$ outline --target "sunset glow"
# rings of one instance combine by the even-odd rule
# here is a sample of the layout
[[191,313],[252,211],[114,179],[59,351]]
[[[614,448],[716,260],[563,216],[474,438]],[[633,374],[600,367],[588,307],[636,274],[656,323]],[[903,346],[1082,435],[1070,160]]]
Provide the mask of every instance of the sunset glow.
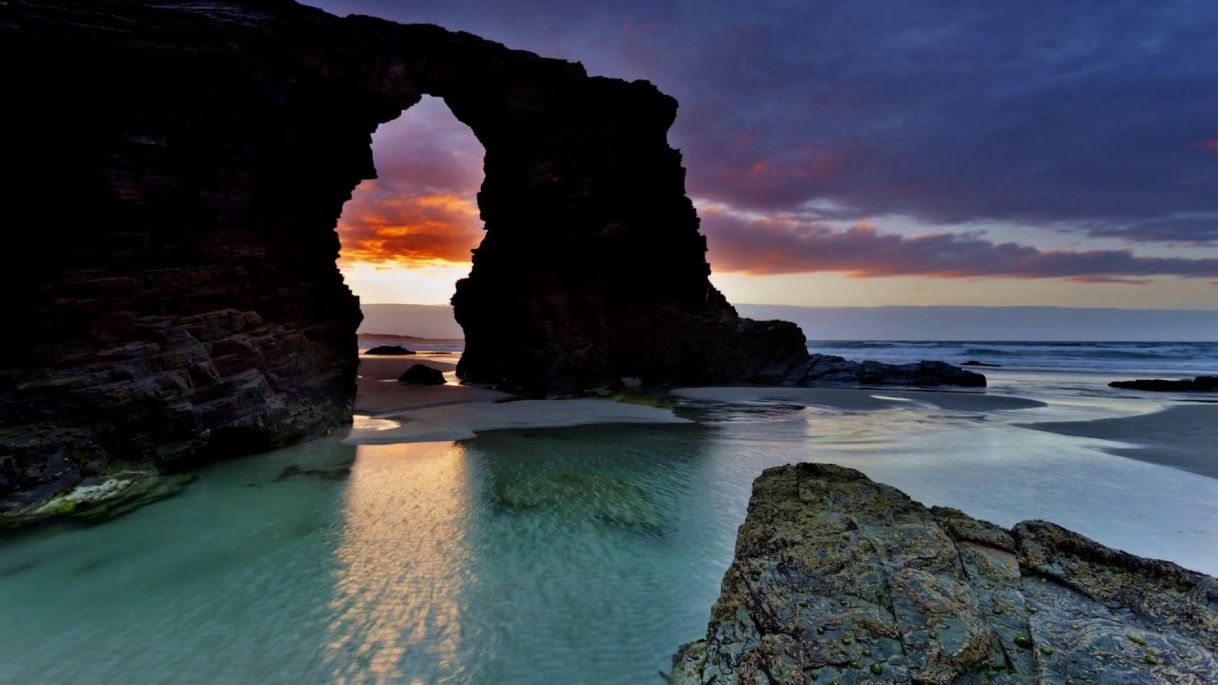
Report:
[[[1195,126],[1191,115],[1153,97],[1139,107],[1156,107],[1173,139],[1140,136],[1141,119],[1120,120],[1127,109],[1080,115],[1062,110],[1068,101],[1050,97],[1061,85],[1044,65],[974,64],[964,71],[942,41],[923,45],[915,32],[906,43],[891,40],[892,30],[866,32],[871,19],[855,18],[847,31],[877,54],[858,54],[856,68],[870,86],[815,69],[835,63],[837,34],[802,41],[808,55],[770,53],[770,45],[790,43],[718,17],[679,17],[676,8],[660,13],[623,11],[621,45],[579,41],[578,56],[594,72],[651,80],[682,103],[669,141],[684,154],[688,189],[701,218],[714,280],[733,301],[816,305],[986,303],[1033,305],[1072,303],[1080,306],[1213,307],[1218,300],[1218,171],[1210,154],[1218,149],[1211,122]],[[483,236],[475,198],[482,179],[482,146],[440,99],[428,98],[376,132],[373,145],[379,179],[360,184],[340,220],[342,273],[365,302],[444,303],[469,267],[470,253]],[[495,37],[560,56],[574,50],[507,16],[425,6],[414,9],[368,1],[360,9],[406,21],[434,21],[479,32],[490,21]],[[1042,122],[1002,129],[1002,113],[987,100],[991,72],[1028,85],[1018,95]],[[1156,57],[1123,45],[1097,53],[1068,53],[1061,58],[1085,65],[1101,58],[1114,79]],[[941,74],[913,95],[903,75],[892,70],[905,49],[919,51],[920,74]],[[1070,123],[1078,118],[1105,122],[1083,138]],[[1084,110],[1103,99],[1083,91],[1071,101]],[[697,52],[673,52],[693,34],[701,38]],[[973,35],[949,22],[939,29],[945,35]],[[561,11],[572,27],[582,25],[577,10]],[[726,109],[722,93],[739,94]]]

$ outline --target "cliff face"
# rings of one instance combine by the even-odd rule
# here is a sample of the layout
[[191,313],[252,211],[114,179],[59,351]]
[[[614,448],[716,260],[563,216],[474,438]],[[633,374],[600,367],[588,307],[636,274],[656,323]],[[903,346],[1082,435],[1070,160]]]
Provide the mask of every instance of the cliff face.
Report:
[[684,188],[680,155],[665,142],[677,103],[647,83],[588,77],[581,66],[515,51],[468,34],[357,17],[343,19],[281,0],[156,3],[92,0],[76,2],[7,2],[0,6],[0,85],[7,182],[0,190],[6,216],[0,309],[0,508],[22,508],[117,465],[175,469],[224,455],[261,450],[328,432],[349,417],[354,388],[358,305],[336,270],[336,220],[356,183],[373,175],[370,132],[429,94],[441,97],[485,145],[486,179],[478,198],[487,230],[469,278],[459,282],[453,304],[468,339],[459,374],[467,380],[558,392],[639,375],[646,382],[707,383],[773,375],[805,357],[802,334],[793,324],[743,320],[709,283],[704,240]]
[[705,639],[682,647],[674,663],[673,683],[1048,683],[1206,683],[1218,672],[1218,579],[1191,572],[1168,562],[1144,559],[1114,550],[1047,522],[1029,521],[1006,530],[951,509],[925,507],[890,486],[874,483],[857,471],[830,465],[800,464],[767,470],[754,484],[753,495]]

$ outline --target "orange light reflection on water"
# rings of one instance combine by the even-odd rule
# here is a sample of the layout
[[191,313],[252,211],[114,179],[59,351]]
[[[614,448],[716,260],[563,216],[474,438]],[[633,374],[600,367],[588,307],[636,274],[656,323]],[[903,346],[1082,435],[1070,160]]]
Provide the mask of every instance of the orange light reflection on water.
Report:
[[336,551],[335,596],[329,606],[335,617],[327,628],[331,636],[324,657],[339,666],[334,674],[337,683],[366,680],[369,675],[377,682],[401,682],[412,674],[400,671],[403,663],[422,672],[458,671],[455,655],[460,632],[462,587],[469,580],[461,575],[468,553],[463,522],[469,517],[468,462],[460,444],[436,442],[359,447],[342,514],[345,525]]

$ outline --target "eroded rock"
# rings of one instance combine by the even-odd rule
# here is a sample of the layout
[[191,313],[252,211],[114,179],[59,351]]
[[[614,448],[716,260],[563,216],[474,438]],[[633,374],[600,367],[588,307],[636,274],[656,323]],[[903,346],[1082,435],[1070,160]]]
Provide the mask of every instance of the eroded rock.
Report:
[[674,661],[673,683],[1170,683],[1210,683],[1218,672],[1218,580],[1162,561],[1144,559],[1111,549],[1055,525],[1035,520],[1007,530],[947,508],[926,508],[894,488],[871,481],[857,471],[830,465],[801,464],[767,470],[757,481],[732,562],[713,610],[706,638],[682,647]]
[[27,510],[124,461],[171,471],[229,455],[262,451],[325,434],[349,419],[355,388],[359,307],[337,270],[336,220],[357,182],[374,177],[370,133],[428,95],[440,96],[485,146],[485,179],[477,198],[486,233],[452,301],[467,342],[457,374],[470,381],[558,394],[636,377],[646,384],[746,381],[762,370],[779,373],[805,356],[803,334],[792,323],[743,320],[709,281],[705,239],[685,189],[681,155],[666,142],[678,103],[649,83],[588,76],[582,65],[514,50],[469,34],[357,16],[342,18],[284,0],[141,3],[122,0],[75,2],[25,0],[0,4],[0,61],[20,68],[0,69],[0,90],[13,105],[0,108],[8,178],[0,187],[0,202],[12,219],[0,267],[0,510]]

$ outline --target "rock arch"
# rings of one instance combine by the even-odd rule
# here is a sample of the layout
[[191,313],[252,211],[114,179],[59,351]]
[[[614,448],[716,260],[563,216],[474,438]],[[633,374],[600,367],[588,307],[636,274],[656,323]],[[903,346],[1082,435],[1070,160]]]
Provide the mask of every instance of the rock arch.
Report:
[[33,217],[9,229],[0,316],[12,326],[0,354],[0,499],[26,504],[124,461],[173,469],[227,454],[260,450],[322,434],[349,418],[354,386],[358,304],[337,274],[335,222],[357,182],[373,176],[370,132],[428,95],[439,96],[484,144],[486,179],[477,197],[486,229],[469,278],[459,282],[453,304],[468,341],[459,372],[464,379],[546,392],[567,392],[635,376],[654,383],[728,382],[775,375],[806,356],[803,334],[793,324],[743,320],[709,282],[704,239],[685,189],[680,154],[665,141],[678,104],[649,84],[588,76],[582,66],[505,48],[472,35],[363,17],[339,18],[283,0],[251,0],[152,5],[122,0],[11,2],[0,8],[0,58],[6,66],[0,83],[13,106],[1,113],[17,180],[0,190],[9,215]]

